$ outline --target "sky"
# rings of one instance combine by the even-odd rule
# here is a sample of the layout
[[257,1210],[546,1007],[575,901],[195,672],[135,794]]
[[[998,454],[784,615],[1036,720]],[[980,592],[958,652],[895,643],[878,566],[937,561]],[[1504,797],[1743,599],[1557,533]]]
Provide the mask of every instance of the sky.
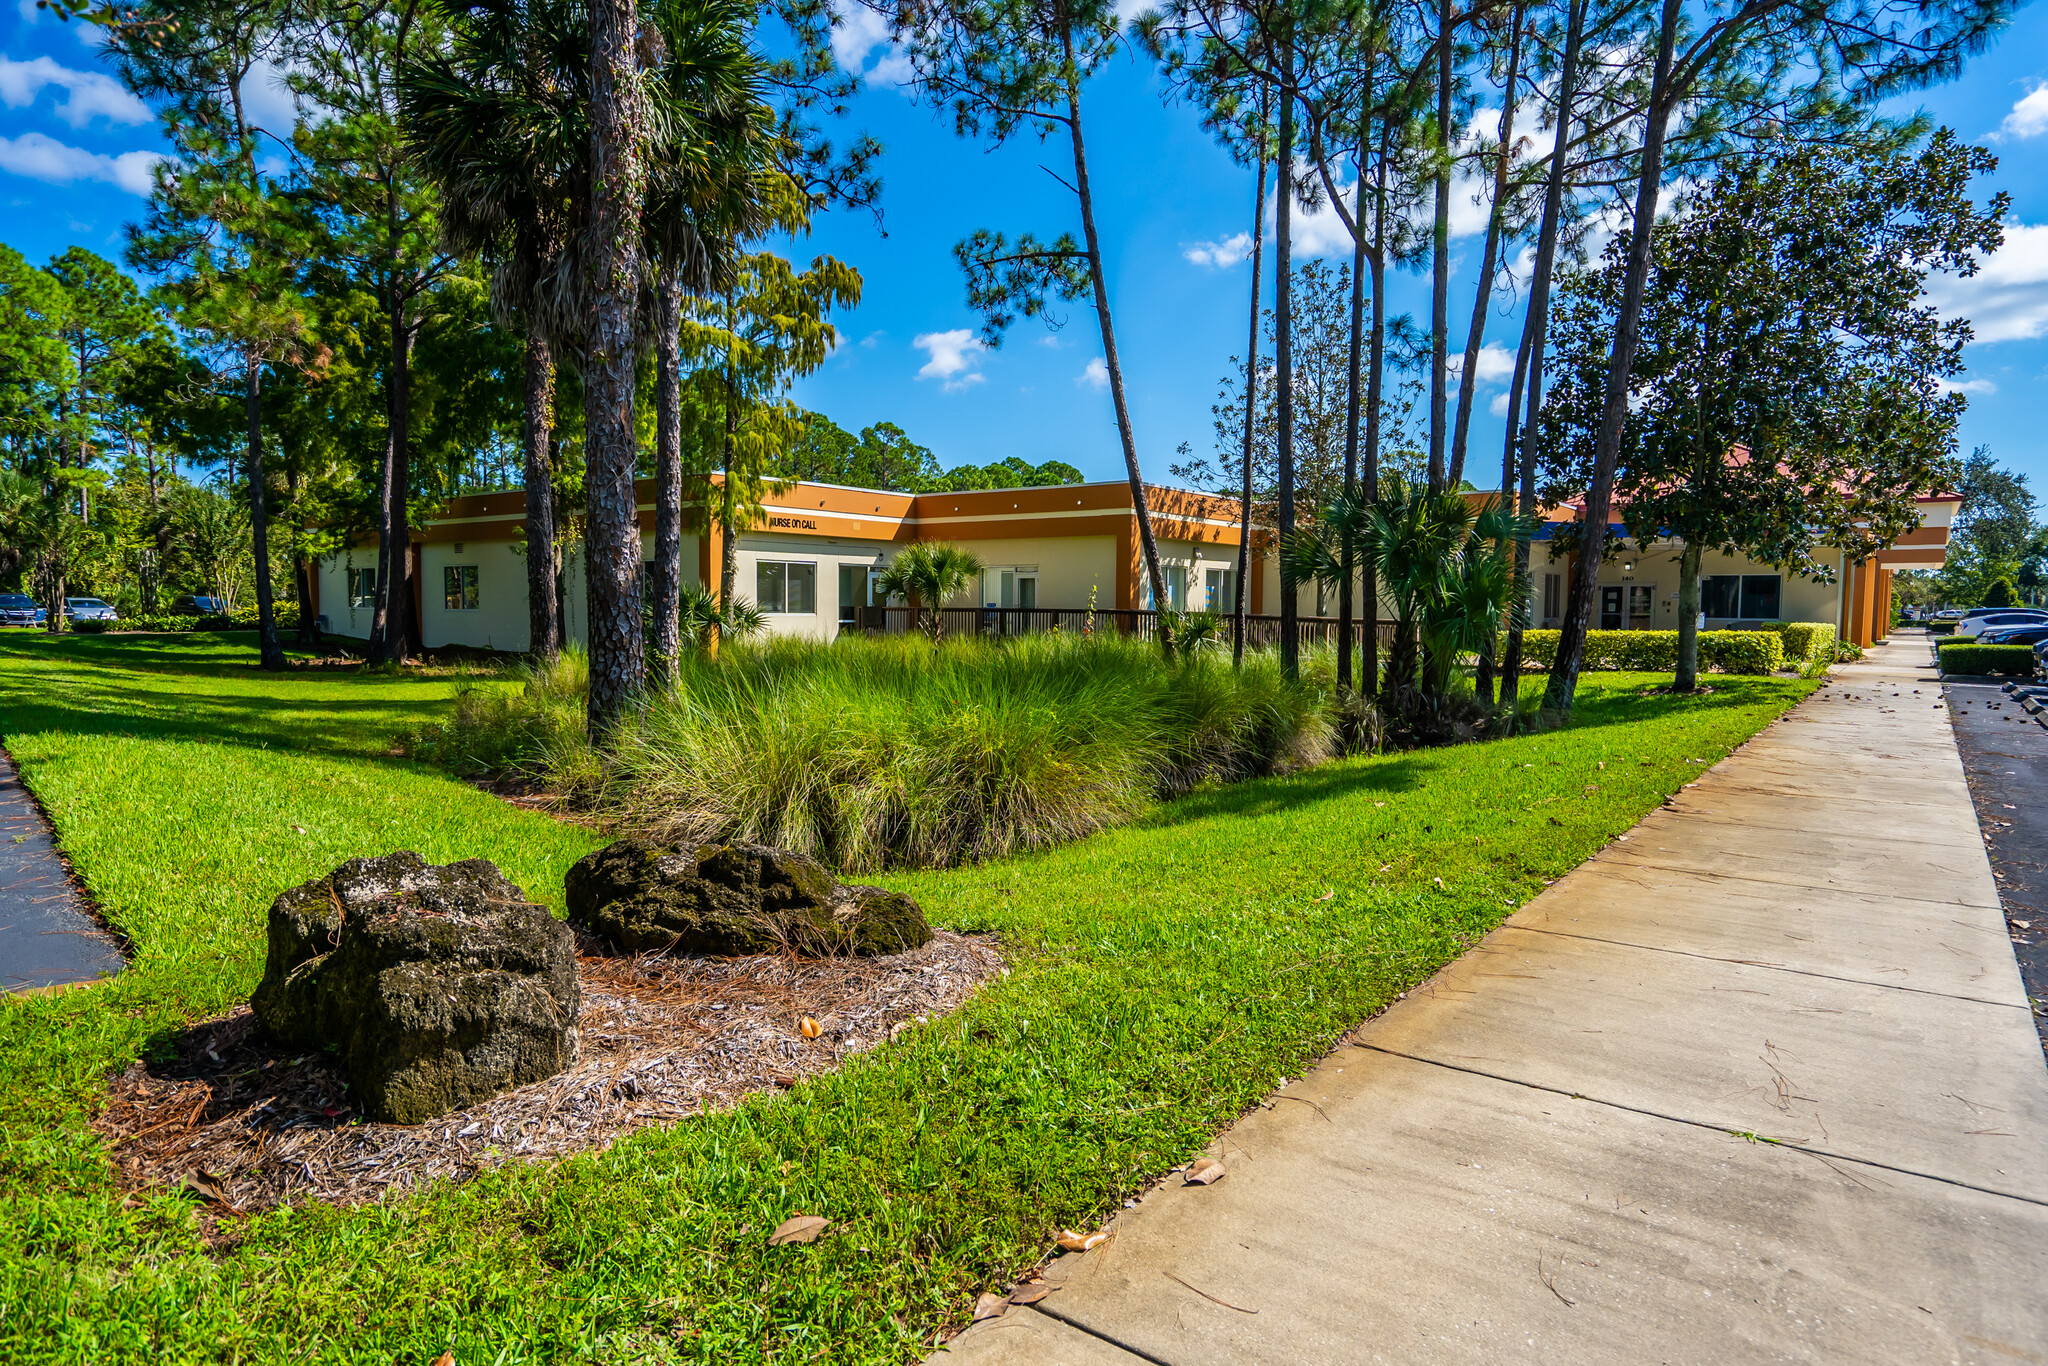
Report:
[[[1072,178],[1068,146],[1021,135],[999,149],[955,135],[950,117],[917,102],[899,82],[903,65],[875,26],[855,21],[837,32],[840,59],[867,77],[839,136],[865,130],[883,142],[881,213],[829,212],[789,252],[800,261],[826,253],[856,266],[866,280],[862,304],[835,319],[844,340],[821,370],[797,383],[795,399],[853,431],[888,420],[934,451],[943,465],[1064,459],[1092,479],[1122,478],[1123,467],[1099,333],[1090,308],[1067,306],[1054,327],[1022,318],[995,348],[982,342],[952,245],[981,227],[1053,237],[1080,227],[1073,197],[1055,177]],[[1254,216],[1252,172],[1227,158],[1188,107],[1164,100],[1152,70],[1135,53],[1118,61],[1087,87],[1083,112],[1117,340],[1144,475],[1163,483],[1181,445],[1211,455],[1216,386],[1245,343],[1251,269],[1241,250]],[[1988,446],[1998,462],[2027,474],[2048,505],[2048,4],[2032,6],[1955,81],[1896,103],[1993,150],[2001,164],[1978,188],[2012,196],[2005,245],[1972,279],[1936,281],[1932,294],[1946,315],[1972,319],[1960,450]],[[33,0],[0,0],[0,237],[36,263],[77,244],[119,260],[124,223],[141,217],[152,163],[165,147],[150,110],[123,89],[99,59],[92,29],[37,12]],[[1501,295],[1491,311],[1470,448],[1474,483],[1497,482],[1507,375],[1519,326],[1518,302]],[[1471,306],[1485,210],[1461,198],[1454,220],[1453,354],[1461,350]],[[1349,241],[1330,212],[1296,218],[1296,254],[1349,260]],[[1428,279],[1401,273],[1389,278],[1388,311],[1428,316]],[[288,124],[290,101],[274,84],[257,98],[258,117]],[[1266,292],[1270,299],[1272,198],[1269,193]]]

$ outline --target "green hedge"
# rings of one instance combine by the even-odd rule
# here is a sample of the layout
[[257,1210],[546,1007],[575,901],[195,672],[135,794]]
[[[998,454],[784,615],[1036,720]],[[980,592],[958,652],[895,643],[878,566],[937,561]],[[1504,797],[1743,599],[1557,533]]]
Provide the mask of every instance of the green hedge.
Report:
[[[1586,669],[1671,673],[1676,667],[1677,631],[1596,631],[1587,632],[1584,663]],[[1773,630],[1750,631],[1702,631],[1698,633],[1699,667],[1734,674],[1772,674],[1787,666],[1785,638]],[[1524,653],[1528,661],[1548,668],[1554,659],[1560,631],[1536,630],[1524,633]]]
[[1927,625],[1927,629],[1931,635],[1950,635],[1954,633],[1959,623],[1954,619],[1930,621]]
[[[90,632],[107,630],[149,632],[178,632],[253,629],[259,624],[256,606],[252,603],[237,607],[231,615],[194,616],[163,613],[141,613],[125,616],[117,622],[72,623],[74,629]],[[299,604],[293,600],[274,604],[274,612],[279,630],[296,630],[299,623]]]
[[1784,640],[1784,652],[1788,665],[1796,667],[1833,662],[1837,637],[1836,627],[1831,623],[1811,622],[1783,622],[1770,625]]
[[1939,670],[1943,675],[2000,675],[2030,677],[2036,672],[2032,646],[2015,644],[1988,645],[1954,642],[1940,649],[1938,654]]

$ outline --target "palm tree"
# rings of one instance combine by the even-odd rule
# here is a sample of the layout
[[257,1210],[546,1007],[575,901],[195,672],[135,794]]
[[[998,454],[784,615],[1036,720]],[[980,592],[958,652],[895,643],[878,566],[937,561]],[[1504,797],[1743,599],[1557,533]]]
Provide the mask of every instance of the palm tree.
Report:
[[876,579],[876,587],[885,597],[902,598],[918,608],[919,623],[935,644],[943,634],[940,610],[945,599],[956,595],[972,584],[983,570],[983,562],[972,553],[954,545],[942,543],[915,543],[906,548]]
[[[580,364],[590,310],[584,257],[591,202],[591,28],[588,8],[565,0],[491,0],[478,5],[447,5],[450,43],[412,63],[402,77],[403,103],[417,157],[442,189],[444,234],[453,248],[491,260],[494,311],[527,335],[525,455],[532,649],[543,656],[559,646],[561,629],[552,578],[558,553],[548,428],[556,363]],[[738,243],[773,226],[800,227],[799,217],[762,207],[800,198],[776,163],[781,148],[761,86],[760,62],[745,44],[747,10],[729,0],[660,0],[644,12],[667,49],[656,80],[646,83],[646,189],[640,215],[639,333],[651,308],[663,363],[658,389],[657,518],[653,601],[657,655],[675,648],[680,553],[674,324],[684,292],[704,292],[729,279]]]

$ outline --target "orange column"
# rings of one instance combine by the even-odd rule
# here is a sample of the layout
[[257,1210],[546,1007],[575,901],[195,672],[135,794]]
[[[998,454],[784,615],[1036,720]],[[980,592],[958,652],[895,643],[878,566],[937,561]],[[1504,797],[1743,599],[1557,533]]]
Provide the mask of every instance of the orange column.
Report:
[[1871,631],[1871,609],[1874,596],[1875,566],[1867,561],[1857,562],[1851,603],[1849,633],[1850,642],[1859,646],[1870,646],[1873,642]]
[[1255,537],[1247,561],[1247,573],[1250,577],[1248,614],[1253,615],[1264,615],[1265,601],[1262,549]]
[[1120,525],[1116,545],[1115,609],[1132,610],[1141,607],[1138,586],[1142,577],[1137,565],[1138,555],[1135,514]]
[[1873,630],[1875,640],[1881,642],[1888,638],[1893,615],[1892,596],[1893,571],[1887,566],[1879,570],[1875,597]]

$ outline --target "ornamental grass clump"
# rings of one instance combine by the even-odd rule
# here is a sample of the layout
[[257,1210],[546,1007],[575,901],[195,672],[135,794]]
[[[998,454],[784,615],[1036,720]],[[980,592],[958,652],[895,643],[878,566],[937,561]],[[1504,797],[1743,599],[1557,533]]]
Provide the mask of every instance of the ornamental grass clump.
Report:
[[577,733],[563,729],[542,757],[543,782],[557,790],[577,786],[579,774],[598,774],[574,796],[627,830],[678,843],[741,839],[810,853],[843,870],[951,866],[1054,845],[1130,819],[1154,801],[1208,781],[1227,781],[1320,761],[1332,753],[1332,731],[1316,693],[1284,681],[1275,660],[1255,655],[1238,671],[1211,651],[1171,664],[1148,642],[1049,634],[1013,639],[849,638],[830,645],[785,638],[684,657],[672,688],[655,696],[617,732],[600,767],[577,756]]
[[500,673],[458,675],[453,717],[401,732],[397,746],[412,757],[436,763],[466,776],[490,776],[542,781],[559,790],[588,785],[594,778],[594,756],[584,742],[584,699],[588,685],[588,656],[581,646],[570,645],[551,660],[518,663]]

